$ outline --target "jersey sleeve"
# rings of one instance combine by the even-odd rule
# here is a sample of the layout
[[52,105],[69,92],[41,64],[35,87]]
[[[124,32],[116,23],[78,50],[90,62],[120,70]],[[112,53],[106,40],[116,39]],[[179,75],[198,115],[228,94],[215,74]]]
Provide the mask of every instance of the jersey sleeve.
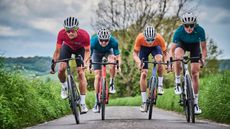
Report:
[[94,37],[96,36],[92,36],[90,40],[90,56],[92,56],[95,45],[96,38]]
[[112,39],[113,43],[113,48],[112,46],[114,54],[115,55],[119,55],[120,53],[118,45],[118,41],[114,38]]
[[61,48],[63,41],[63,36],[61,32],[61,30],[58,34],[56,46],[57,48]]
[[166,51],[167,50],[165,41],[163,37],[159,34],[158,33],[158,37],[161,49],[163,50],[161,51]]
[[173,43],[174,43],[178,44],[180,41],[180,35],[178,29],[174,32],[173,39]]
[[89,34],[85,31],[85,37],[84,35],[85,39],[84,48],[88,50],[89,48],[90,50],[90,38]]
[[205,42],[206,40],[205,32],[203,28],[201,26],[200,28],[200,40],[201,42]]
[[141,48],[140,34],[139,34],[136,39],[134,45],[134,51],[135,51],[139,52]]

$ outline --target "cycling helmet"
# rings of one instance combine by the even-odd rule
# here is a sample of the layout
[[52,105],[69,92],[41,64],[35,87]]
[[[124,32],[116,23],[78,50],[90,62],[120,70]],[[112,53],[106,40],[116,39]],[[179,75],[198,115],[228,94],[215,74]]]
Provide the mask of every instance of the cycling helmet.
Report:
[[193,13],[189,12],[185,13],[182,17],[181,20],[183,23],[184,24],[195,24],[197,21],[196,17]]
[[78,28],[79,22],[77,18],[73,17],[67,17],[64,21],[64,27],[68,29],[77,28]]
[[154,40],[156,36],[156,32],[154,27],[152,26],[149,26],[145,27],[144,33],[143,31],[144,37],[145,37],[147,42],[150,43],[153,41],[154,41]]
[[108,40],[109,39],[111,35],[109,30],[105,28],[101,28],[103,29],[99,29],[97,34],[99,39],[102,40]]

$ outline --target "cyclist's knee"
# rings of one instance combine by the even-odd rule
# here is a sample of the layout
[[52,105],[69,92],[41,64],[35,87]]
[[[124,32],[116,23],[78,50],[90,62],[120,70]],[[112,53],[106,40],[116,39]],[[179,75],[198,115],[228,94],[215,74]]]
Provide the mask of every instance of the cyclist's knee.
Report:
[[142,70],[141,74],[141,78],[144,79],[146,79],[147,75],[147,70]]
[[66,69],[66,67],[61,67],[60,65],[58,72],[60,74],[64,74]]
[[85,75],[83,70],[77,70],[78,76],[80,80],[84,78]]

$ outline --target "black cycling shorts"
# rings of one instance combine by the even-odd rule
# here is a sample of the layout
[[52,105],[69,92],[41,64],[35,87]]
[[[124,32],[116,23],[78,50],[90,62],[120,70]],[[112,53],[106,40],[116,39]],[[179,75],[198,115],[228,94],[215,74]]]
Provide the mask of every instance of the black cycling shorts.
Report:
[[[102,53],[94,49],[92,55],[92,61],[95,62],[102,62],[102,58],[104,57],[108,58],[109,55],[113,55],[113,49],[109,49],[111,50],[104,53]],[[93,69],[96,70],[101,70],[101,65],[99,64],[93,64]]]
[[[200,47],[200,43],[179,43],[177,44],[176,45],[176,49],[178,47],[183,49],[185,52],[188,51],[190,52],[190,57],[199,57],[201,52]],[[191,59],[191,63],[198,63],[199,61],[199,59]]]
[[[77,57],[79,56],[77,55],[81,55],[84,60],[84,57],[85,51],[84,47],[80,48],[76,50],[72,50],[68,45],[64,44],[63,44],[61,48],[59,60],[71,58],[72,54],[74,54],[76,58]],[[83,62],[79,59],[76,59],[77,68],[78,67],[80,67],[81,66]]]

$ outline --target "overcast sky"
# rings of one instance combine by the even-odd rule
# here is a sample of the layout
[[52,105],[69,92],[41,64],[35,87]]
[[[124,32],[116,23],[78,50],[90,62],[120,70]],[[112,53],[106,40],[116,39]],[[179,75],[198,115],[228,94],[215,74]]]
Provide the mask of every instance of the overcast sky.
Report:
[[[91,27],[91,20],[97,7],[97,0],[84,0],[84,3],[80,0],[12,0],[0,0],[0,54],[7,57],[32,56],[52,56],[55,48],[56,40],[58,31],[62,28],[63,20],[68,16],[75,16],[79,18],[80,23],[80,27],[86,29],[90,34],[94,33]],[[230,0],[201,0],[198,5],[198,10],[195,11],[198,12],[198,22],[206,31],[206,35],[211,38],[217,43],[219,48],[224,50],[224,54],[220,58],[226,58],[230,59],[230,15]]]

